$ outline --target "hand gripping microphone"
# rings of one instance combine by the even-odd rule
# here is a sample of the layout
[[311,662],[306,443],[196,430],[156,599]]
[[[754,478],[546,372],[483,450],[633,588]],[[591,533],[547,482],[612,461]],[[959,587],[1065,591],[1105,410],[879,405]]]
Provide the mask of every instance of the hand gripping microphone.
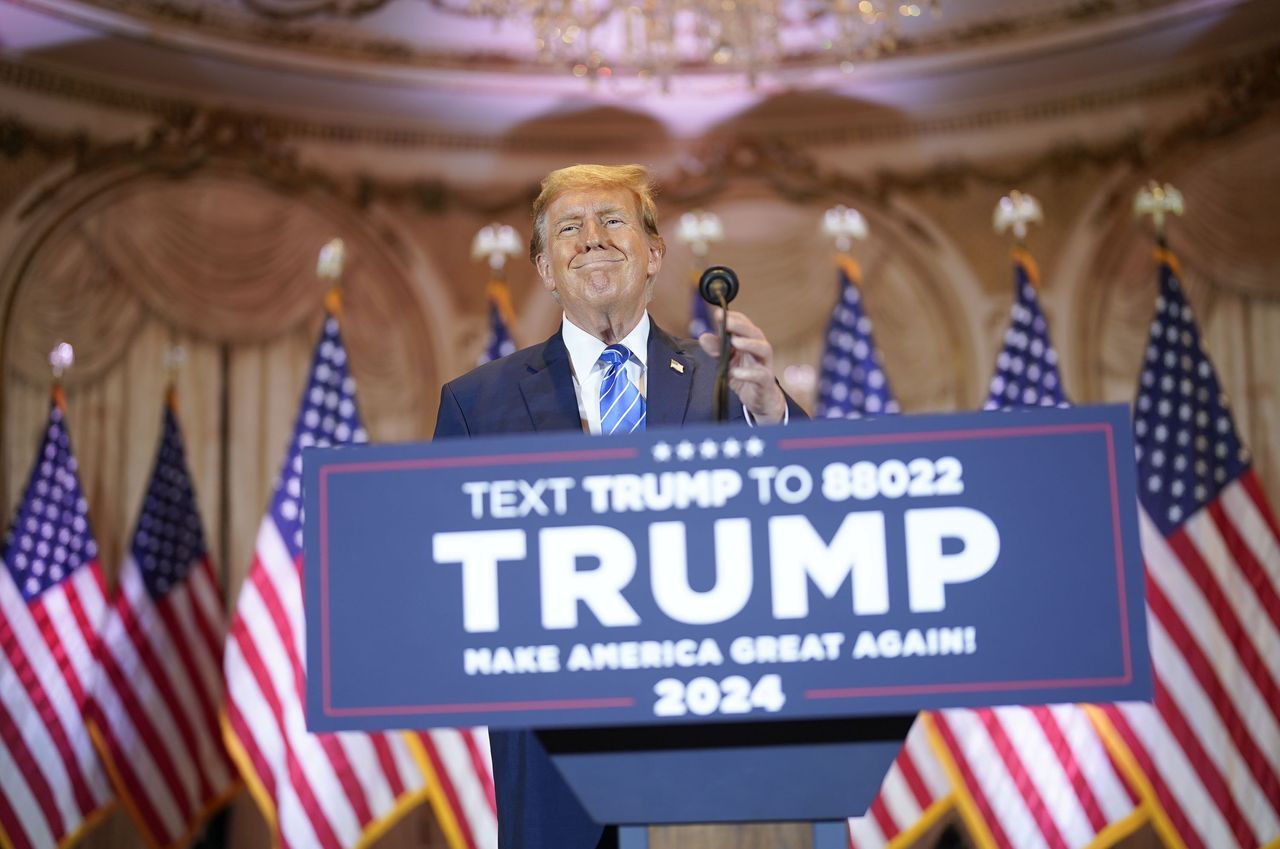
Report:
[[717,367],[713,403],[714,421],[723,421],[727,419],[728,399],[728,371],[731,354],[730,336],[727,330],[728,303],[735,298],[739,290],[739,281],[735,272],[726,266],[712,266],[705,270],[699,279],[699,290],[701,297],[709,303],[720,307],[725,311],[719,328],[720,352]]

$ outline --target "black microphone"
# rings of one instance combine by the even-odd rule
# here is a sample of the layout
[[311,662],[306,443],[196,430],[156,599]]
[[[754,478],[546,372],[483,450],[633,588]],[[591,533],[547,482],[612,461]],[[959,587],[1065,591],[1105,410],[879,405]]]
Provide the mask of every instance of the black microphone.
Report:
[[724,311],[719,331],[720,347],[714,390],[713,416],[715,421],[726,421],[728,406],[728,370],[731,357],[730,335],[727,330],[727,305],[737,296],[739,289],[739,281],[735,271],[725,266],[712,266],[705,270],[699,279],[699,290],[701,297],[709,303],[721,307]]
[[739,290],[739,281],[735,271],[725,266],[711,266],[704,271],[699,281],[699,290],[702,298],[709,303],[718,306],[724,306],[735,298]]

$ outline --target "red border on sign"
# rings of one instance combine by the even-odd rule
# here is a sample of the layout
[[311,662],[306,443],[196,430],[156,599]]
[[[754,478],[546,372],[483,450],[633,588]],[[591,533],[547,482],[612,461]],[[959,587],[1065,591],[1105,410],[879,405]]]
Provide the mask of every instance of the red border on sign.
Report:
[[635,704],[634,697],[624,696],[571,700],[516,701],[469,704],[413,705],[340,708],[332,706],[332,685],[329,610],[328,482],[331,475],[370,471],[401,471],[438,468],[525,464],[547,462],[579,462],[614,459],[631,459],[639,455],[638,448],[602,448],[571,451],[536,452],[390,461],[372,461],[326,464],[319,469],[321,619],[323,711],[328,716],[348,716],[449,713],[484,711],[496,712],[565,709],[592,709],[629,707]]
[[1101,686],[1129,684],[1133,679],[1133,665],[1129,634],[1129,620],[1123,570],[1123,547],[1113,425],[1099,422],[1075,424],[953,430],[906,434],[857,435],[780,439],[777,446],[781,450],[797,450],[906,442],[953,441],[1049,435],[1054,434],[1100,432],[1105,436],[1110,502],[1113,530],[1113,546],[1124,673],[1118,677],[1067,679],[1035,679],[1008,681],[970,682],[959,684],[899,685],[880,687],[825,688],[804,691],[805,699],[834,699],[892,695],[908,695],[934,693],[999,691],[1019,689],[1052,689],[1076,686]]
[[[1133,664],[1123,566],[1123,547],[1113,425],[1108,422],[1076,424],[964,429],[904,433],[785,438],[775,441],[778,450],[795,451],[820,448],[1038,436],[1097,432],[1105,436],[1121,643],[1124,671],[1122,675],[1102,678],[1042,679],[815,689],[803,691],[806,700],[828,700],[882,696],[930,694],[1123,685],[1133,682]],[[634,458],[641,452],[636,448],[595,449],[326,464],[319,469],[321,634],[322,646],[322,710],[331,717],[621,708],[634,706],[636,699],[630,696],[611,696],[598,698],[387,706],[335,707],[332,703],[329,611],[328,482],[331,475],[357,472],[429,469]]]

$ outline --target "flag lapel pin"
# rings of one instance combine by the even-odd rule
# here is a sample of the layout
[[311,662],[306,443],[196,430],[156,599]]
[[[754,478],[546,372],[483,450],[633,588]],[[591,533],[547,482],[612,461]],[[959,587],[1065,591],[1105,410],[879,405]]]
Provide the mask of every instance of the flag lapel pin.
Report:
[[672,358],[669,364],[671,369],[679,374],[683,374],[685,370],[685,366],[675,358]]

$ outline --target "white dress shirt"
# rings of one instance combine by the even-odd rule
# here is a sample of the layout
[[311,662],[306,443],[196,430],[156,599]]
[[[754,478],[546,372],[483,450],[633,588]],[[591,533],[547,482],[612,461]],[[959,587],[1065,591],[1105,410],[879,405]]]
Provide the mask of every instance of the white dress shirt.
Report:
[[[572,323],[566,315],[562,320],[562,337],[569,354],[580,416],[585,431],[597,435],[602,432],[599,404],[600,389],[606,367],[598,361],[606,347],[606,343]],[[631,356],[625,366],[629,380],[637,386],[642,396],[646,396],[647,352],[651,321],[646,310],[637,325],[620,343],[630,350]]]
[[[584,431],[598,436],[602,431],[599,404],[600,390],[605,368],[598,360],[607,346],[603,341],[574,325],[565,314],[562,318],[562,337],[569,354],[579,412]],[[647,350],[651,322],[647,309],[634,329],[620,342],[632,352],[626,366],[628,378],[635,384],[647,403]],[[754,427],[756,423],[754,416],[743,403],[742,408],[747,425]],[[783,425],[789,424],[789,408],[784,407]]]

